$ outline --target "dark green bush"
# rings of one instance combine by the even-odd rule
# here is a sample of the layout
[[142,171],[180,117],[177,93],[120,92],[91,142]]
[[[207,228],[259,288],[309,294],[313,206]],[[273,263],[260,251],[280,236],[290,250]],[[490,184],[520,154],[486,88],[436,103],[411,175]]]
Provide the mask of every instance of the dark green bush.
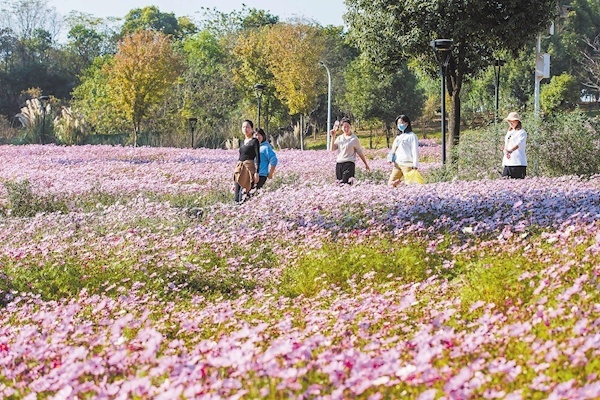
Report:
[[8,181],[3,184],[7,192],[8,202],[8,206],[11,216],[22,217],[32,217],[39,213],[66,212],[68,208],[65,202],[53,196],[48,195],[44,196],[36,193],[27,179],[19,182]]

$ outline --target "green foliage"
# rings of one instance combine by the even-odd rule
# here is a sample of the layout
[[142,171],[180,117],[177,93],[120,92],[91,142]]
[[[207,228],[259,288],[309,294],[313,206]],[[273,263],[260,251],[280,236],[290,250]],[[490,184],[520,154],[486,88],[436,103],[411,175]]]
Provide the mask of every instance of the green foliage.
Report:
[[187,68],[182,76],[182,80],[174,91],[172,97],[178,99],[174,105],[185,104],[184,110],[175,110],[184,118],[194,117],[198,119],[193,147],[220,148],[229,135],[227,127],[231,116],[236,109],[238,100],[234,84],[230,78],[232,60],[225,47],[210,31],[204,30],[184,41],[183,47],[187,60]]
[[407,114],[413,120],[419,117],[423,104],[423,94],[417,87],[416,77],[404,66],[393,73],[387,73],[374,67],[365,57],[359,57],[353,61],[346,73],[346,85],[348,89],[346,93],[346,103],[350,105],[350,113],[361,120],[368,120],[376,118],[385,123],[388,127],[393,126],[394,120],[399,114]]
[[143,30],[152,30],[156,31],[179,38],[182,34],[182,30],[177,19],[173,13],[162,13],[157,6],[148,6],[146,7],[133,9],[125,16],[125,20],[122,27],[121,34],[123,36]]
[[158,106],[164,99],[169,90],[184,69],[181,57],[173,48],[171,38],[163,33],[152,31],[138,31],[127,36],[119,44],[118,52],[114,57],[112,63],[105,64],[103,68],[108,78],[108,93],[109,105],[116,109],[121,109],[133,130],[134,135],[133,144],[137,146],[137,137],[140,132],[142,121],[149,113],[151,109]]
[[388,239],[359,244],[353,244],[349,243],[341,244],[332,243],[326,244],[320,249],[309,252],[301,256],[294,264],[287,267],[282,274],[281,282],[278,288],[282,295],[293,297],[301,295],[311,297],[317,295],[320,291],[337,288],[347,288],[351,279],[356,278],[361,279],[364,275],[373,273],[375,281],[382,283],[393,279],[399,279],[405,282],[417,282],[427,278],[431,273],[431,267],[434,256],[428,255],[424,245],[417,243],[399,243]]
[[359,0],[346,0],[347,11],[346,16],[350,26],[350,38],[371,62],[389,70],[395,70],[409,59],[415,58],[432,74],[439,71],[438,63],[434,61],[434,53],[430,46],[430,41],[441,38],[452,39],[454,47],[448,56],[448,65],[446,69],[448,94],[451,98],[449,124],[449,131],[452,142],[459,142],[460,120],[460,94],[462,82],[488,68],[495,53],[503,51],[515,53],[531,44],[537,33],[546,30],[556,8],[556,0],[514,0],[499,2],[482,2],[478,0],[411,0],[405,1],[385,0],[374,2]]
[[[591,176],[600,172],[600,121],[587,117],[582,111],[556,113],[544,120],[537,120],[523,114],[523,126],[528,134],[527,142],[528,176],[541,176],[554,177],[566,175]],[[503,120],[496,125],[492,125],[480,130],[465,132],[458,147],[453,149],[459,153],[457,164],[449,164],[427,172],[427,182],[449,181],[453,179],[468,180],[501,178],[502,168],[502,153],[500,149],[503,147],[506,124]]]
[[558,113],[544,121],[537,128],[533,127],[526,130],[532,134],[528,141],[531,150],[532,164],[538,170],[540,175],[553,177],[567,175],[591,176],[600,172],[600,121],[588,118],[581,110],[570,113]]
[[565,73],[558,76],[553,76],[549,84],[543,86],[540,95],[540,107],[548,114],[554,113],[560,110],[566,110],[574,108],[580,99],[580,90],[579,85],[575,78],[572,75]]
[[3,184],[7,192],[8,204],[8,210],[4,210],[5,213],[10,213],[11,216],[18,217],[32,217],[39,213],[67,212],[68,208],[65,202],[49,195],[43,196],[35,192],[28,180],[24,180],[19,182],[8,181]]
[[506,256],[496,254],[472,261],[459,261],[453,267],[461,271],[459,278],[464,283],[460,295],[462,308],[467,311],[474,302],[481,301],[496,305],[497,309],[504,311],[512,306],[528,303],[533,295],[533,289],[518,279],[529,266],[529,262],[524,258],[511,254]]
[[4,273],[0,270],[0,307],[3,307],[10,302],[12,296],[13,286],[11,281],[9,277]]
[[[166,299],[175,297],[184,298],[200,294],[208,297],[219,296],[231,297],[245,291],[254,289],[256,284],[253,280],[245,278],[241,273],[242,269],[227,266],[226,259],[206,246],[193,250],[194,255],[175,264],[145,262],[141,264],[138,258],[143,255],[125,258],[117,256],[109,249],[101,256],[91,259],[72,256],[65,258],[51,258],[41,262],[37,260],[22,260],[16,264],[11,259],[3,260],[5,276],[0,275],[0,294],[9,290],[36,294],[46,301],[74,297],[84,289],[90,294],[104,294],[117,296],[130,290],[135,286]],[[264,258],[269,259],[268,253]]]

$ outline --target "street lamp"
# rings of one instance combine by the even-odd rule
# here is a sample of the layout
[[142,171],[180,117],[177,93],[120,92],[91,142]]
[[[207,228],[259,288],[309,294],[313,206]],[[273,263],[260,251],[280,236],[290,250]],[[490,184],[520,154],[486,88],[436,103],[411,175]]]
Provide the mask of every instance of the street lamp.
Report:
[[330,150],[330,136],[329,132],[331,128],[331,91],[332,87],[331,82],[331,76],[330,71],[326,64],[322,61],[319,61],[320,65],[321,65],[326,69],[328,77],[328,104],[327,125],[326,144],[327,150]]
[[494,62],[495,89],[495,124],[498,120],[499,104],[499,93],[500,73],[501,67],[505,64],[505,60],[497,59]]
[[442,141],[442,163],[446,164],[446,116],[445,111],[446,81],[445,79],[446,71],[450,59],[451,51],[453,47],[453,40],[449,39],[437,39],[431,41],[430,45],[434,50],[436,57],[436,59],[440,67],[441,83],[441,119]]
[[42,110],[42,122],[40,138],[41,144],[44,145],[45,143],[45,121],[47,101],[49,101],[49,96],[40,96],[38,99],[40,103]]
[[258,105],[258,109],[257,128],[260,127],[260,118],[261,104],[261,100],[262,94],[266,87],[263,83],[258,83],[254,85],[254,89],[257,97]]
[[188,118],[188,120],[191,136],[191,144],[192,150],[194,147],[194,133],[195,127],[197,123],[198,119],[194,117],[190,117],[192,118]]

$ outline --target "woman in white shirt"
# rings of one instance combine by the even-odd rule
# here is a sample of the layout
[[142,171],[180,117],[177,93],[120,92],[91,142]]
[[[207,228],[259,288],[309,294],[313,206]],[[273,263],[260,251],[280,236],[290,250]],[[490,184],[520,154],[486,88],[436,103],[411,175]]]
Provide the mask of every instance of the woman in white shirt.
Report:
[[505,139],[503,150],[503,171],[502,176],[510,178],[523,179],[526,175],[527,160],[526,153],[526,145],[527,133],[522,127],[520,115],[516,112],[511,112],[505,119],[509,126]]
[[399,133],[394,141],[387,160],[393,164],[393,168],[388,181],[388,185],[397,186],[410,170],[414,169],[418,169],[418,139],[416,135],[412,130],[411,121],[407,115],[401,115],[396,118],[396,123]]
[[357,136],[352,131],[352,127],[349,118],[345,117],[341,119],[340,127],[343,133],[336,138],[336,132],[339,126],[335,123],[333,128],[330,132],[332,140],[332,151],[337,152],[336,163],[336,178],[339,183],[350,184],[354,181],[356,156],[357,154],[363,162],[367,171],[371,171],[362,147]]

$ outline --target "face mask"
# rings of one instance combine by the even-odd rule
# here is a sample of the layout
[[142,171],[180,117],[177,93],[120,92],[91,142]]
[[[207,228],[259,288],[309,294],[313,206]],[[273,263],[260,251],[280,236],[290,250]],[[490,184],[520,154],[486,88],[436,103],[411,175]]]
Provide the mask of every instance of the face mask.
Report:
[[407,124],[399,123],[397,126],[400,131],[404,132],[407,126],[405,125]]

